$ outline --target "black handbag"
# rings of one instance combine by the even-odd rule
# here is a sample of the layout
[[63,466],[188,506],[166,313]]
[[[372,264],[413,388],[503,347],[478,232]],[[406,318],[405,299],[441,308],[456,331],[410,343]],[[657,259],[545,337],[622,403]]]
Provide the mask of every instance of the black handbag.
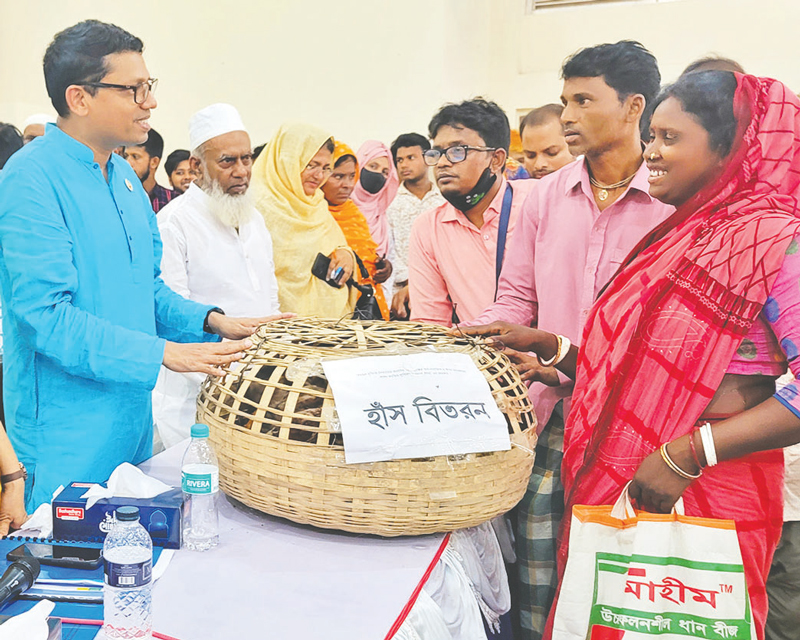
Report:
[[[369,284],[360,284],[351,277],[347,284],[360,292],[359,300],[357,300],[352,319],[363,320],[382,320],[383,318],[373,287]],[[368,278],[369,274],[360,257],[354,253],[356,260],[362,279]]]

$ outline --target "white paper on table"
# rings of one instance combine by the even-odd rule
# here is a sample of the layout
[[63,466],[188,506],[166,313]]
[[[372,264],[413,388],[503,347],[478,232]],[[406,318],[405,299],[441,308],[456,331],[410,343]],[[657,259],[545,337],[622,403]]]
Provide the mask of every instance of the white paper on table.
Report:
[[331,387],[342,428],[346,463],[353,463],[507,450],[511,447],[505,418],[493,398],[488,383],[469,355],[462,353],[420,353],[410,355],[376,356],[323,360],[322,365]]
[[18,640],[22,639],[29,640],[47,640],[49,633],[47,619],[56,604],[49,600],[42,600],[32,608],[7,620],[0,628],[0,640]]

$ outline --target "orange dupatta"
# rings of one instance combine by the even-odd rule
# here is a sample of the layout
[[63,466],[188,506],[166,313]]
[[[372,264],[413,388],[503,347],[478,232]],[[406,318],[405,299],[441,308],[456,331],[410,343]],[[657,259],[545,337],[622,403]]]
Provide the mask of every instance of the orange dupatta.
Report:
[[[368,278],[362,281],[372,286],[384,320],[389,320],[389,310],[382,286],[374,282],[373,276],[376,270],[376,263],[378,259],[377,244],[371,236],[367,220],[356,204],[349,198],[344,204],[336,206],[329,205],[329,210],[344,234],[347,244],[362,260],[369,274]],[[351,148],[342,142],[336,141],[333,159],[333,166],[342,156],[351,156],[356,163],[357,179],[358,177],[358,166],[355,154]]]

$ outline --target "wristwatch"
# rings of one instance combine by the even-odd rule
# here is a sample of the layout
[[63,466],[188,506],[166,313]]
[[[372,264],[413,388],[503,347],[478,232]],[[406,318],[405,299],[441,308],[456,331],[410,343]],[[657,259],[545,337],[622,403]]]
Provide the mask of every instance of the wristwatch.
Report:
[[214,333],[211,329],[208,322],[210,317],[211,313],[216,312],[222,315],[225,315],[225,313],[222,309],[218,307],[214,307],[207,312],[203,325],[203,332],[212,334]]
[[25,480],[27,479],[28,475],[27,471],[23,463],[19,462],[19,469],[11,473],[0,476],[0,484],[4,485],[11,482],[21,478]]

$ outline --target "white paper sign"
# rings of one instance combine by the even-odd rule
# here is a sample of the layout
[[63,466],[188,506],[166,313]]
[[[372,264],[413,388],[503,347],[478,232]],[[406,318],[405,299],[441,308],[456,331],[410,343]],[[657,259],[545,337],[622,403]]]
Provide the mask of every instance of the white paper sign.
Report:
[[331,387],[342,427],[346,462],[354,463],[505,450],[511,447],[505,418],[493,398],[488,383],[468,354],[459,353],[421,353],[412,355],[372,356],[322,361],[322,365]]

